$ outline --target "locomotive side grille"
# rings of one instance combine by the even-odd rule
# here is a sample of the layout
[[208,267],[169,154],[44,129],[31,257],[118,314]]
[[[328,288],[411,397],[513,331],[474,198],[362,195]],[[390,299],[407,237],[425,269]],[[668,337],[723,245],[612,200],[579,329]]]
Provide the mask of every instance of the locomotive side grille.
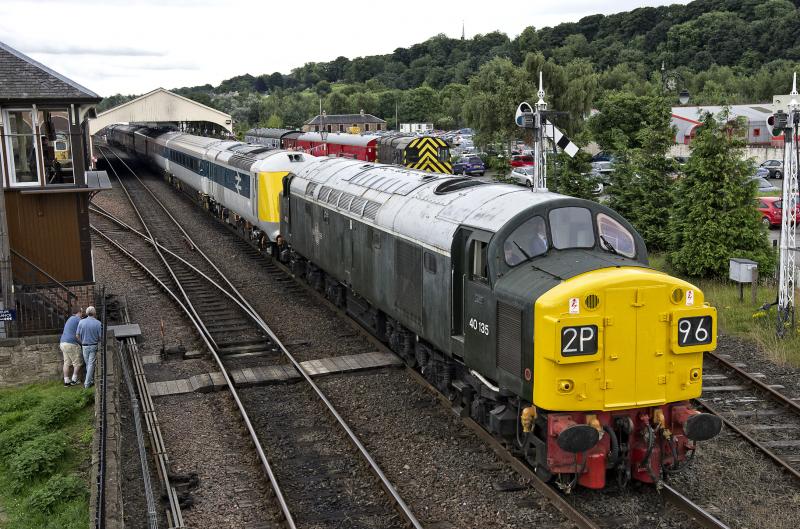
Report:
[[327,202],[331,204],[336,205],[338,202],[339,197],[340,197],[342,192],[338,190],[332,190],[329,196],[328,197]]
[[382,204],[372,201],[368,201],[366,206],[364,210],[363,216],[371,220],[375,220],[376,218],[377,212],[381,205]]
[[398,286],[396,307],[415,322],[419,323],[422,302],[421,249],[396,238],[395,245],[395,270],[398,280],[394,283]]
[[347,210],[350,208],[350,204],[355,196],[349,193],[342,193],[338,205],[339,208]]
[[498,367],[515,376],[520,376],[522,371],[522,311],[498,300],[497,307],[497,337],[496,348],[497,352],[496,363]]
[[333,189],[327,186],[323,186],[320,191],[318,196],[318,200],[323,201],[327,201],[328,197],[330,194],[332,190]]
[[305,193],[306,196],[312,196],[317,187],[317,183],[308,183]]
[[365,206],[367,202],[365,199],[358,197],[354,197],[351,203],[350,207],[350,211],[359,215],[361,215]]

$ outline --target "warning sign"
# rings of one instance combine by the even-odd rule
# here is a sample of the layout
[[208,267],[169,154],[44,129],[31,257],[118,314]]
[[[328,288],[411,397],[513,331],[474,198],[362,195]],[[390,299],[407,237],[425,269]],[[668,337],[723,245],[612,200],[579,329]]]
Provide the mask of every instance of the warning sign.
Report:
[[580,312],[580,302],[579,298],[570,298],[569,301],[569,313],[572,314],[579,314]]
[[689,289],[686,293],[686,306],[690,306],[694,305],[694,291]]

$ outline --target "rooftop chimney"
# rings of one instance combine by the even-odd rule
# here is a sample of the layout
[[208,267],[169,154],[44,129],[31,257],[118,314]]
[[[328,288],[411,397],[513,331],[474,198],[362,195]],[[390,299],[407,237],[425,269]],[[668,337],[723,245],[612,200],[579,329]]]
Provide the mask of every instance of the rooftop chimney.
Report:
[[360,115],[363,116],[365,115],[364,109],[361,109],[360,111]]

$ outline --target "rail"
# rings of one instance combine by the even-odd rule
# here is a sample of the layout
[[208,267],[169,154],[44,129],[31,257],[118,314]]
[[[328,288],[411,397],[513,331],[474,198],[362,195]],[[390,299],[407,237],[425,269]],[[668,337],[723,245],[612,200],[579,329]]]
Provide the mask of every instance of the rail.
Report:
[[[350,441],[360,454],[387,494],[397,510],[408,524],[417,529],[423,529],[421,524],[359,439],[326,396],[303,367],[294,357],[252,306],[232,283],[200,248],[152,191],[145,185],[134,171],[112,150],[117,158],[140,183],[171,220],[187,241],[191,243],[194,249],[215,271],[227,285],[227,287],[244,307],[257,326],[263,330],[324,404],[330,413],[344,431]],[[220,369],[242,414],[249,433],[254,441],[263,465],[266,469],[287,523],[291,527],[295,527],[293,519],[270,466],[231,380],[218,354],[208,331],[183,290],[180,283],[163,255],[158,245],[153,245],[186,300],[186,304],[196,316],[194,322]],[[109,163],[138,216],[150,239],[155,240],[119,176]],[[102,149],[101,154],[106,157]]]
[[98,458],[97,493],[97,502],[95,508],[95,529],[104,529],[106,525],[106,507],[105,503],[106,473],[106,452],[107,430],[107,331],[108,323],[106,318],[107,312],[107,306],[104,286],[101,291],[101,315],[100,320],[102,324],[102,345],[100,349],[100,383],[98,387],[100,394],[100,416]]

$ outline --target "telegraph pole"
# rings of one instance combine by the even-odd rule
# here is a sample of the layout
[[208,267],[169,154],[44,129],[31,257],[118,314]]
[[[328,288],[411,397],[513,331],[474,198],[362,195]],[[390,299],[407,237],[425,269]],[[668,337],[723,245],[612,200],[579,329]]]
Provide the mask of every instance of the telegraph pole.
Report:
[[787,114],[780,108],[769,120],[775,129],[782,129],[784,140],[784,176],[782,196],[782,215],[780,245],[779,280],[777,315],[777,336],[782,337],[788,335],[795,325],[796,254],[797,250],[796,227],[796,210],[798,206],[798,168],[800,164],[797,141],[800,130],[800,100],[796,84],[797,76],[795,72]]

